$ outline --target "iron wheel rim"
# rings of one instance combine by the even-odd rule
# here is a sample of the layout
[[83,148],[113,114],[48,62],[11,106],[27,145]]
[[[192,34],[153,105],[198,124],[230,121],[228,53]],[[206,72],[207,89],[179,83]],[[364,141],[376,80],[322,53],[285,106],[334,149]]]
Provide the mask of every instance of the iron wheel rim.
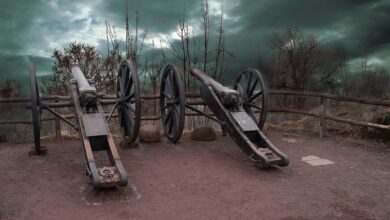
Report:
[[31,105],[32,117],[33,127],[34,139],[35,151],[40,154],[40,136],[41,120],[42,108],[41,110],[40,98],[36,77],[36,69],[34,65],[30,65],[30,70],[29,68],[30,74],[30,85]]

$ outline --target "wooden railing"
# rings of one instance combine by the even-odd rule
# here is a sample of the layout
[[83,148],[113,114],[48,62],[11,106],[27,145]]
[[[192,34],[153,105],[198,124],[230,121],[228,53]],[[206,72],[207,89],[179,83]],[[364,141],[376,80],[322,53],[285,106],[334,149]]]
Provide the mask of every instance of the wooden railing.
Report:
[[[319,113],[284,107],[281,108],[271,107],[268,112],[275,113],[281,112],[284,113],[289,113],[305,115],[320,118],[320,137],[326,136],[326,120],[334,121],[351,125],[369,127],[384,129],[390,129],[390,125],[386,125],[348,119],[336,117],[327,114],[327,100],[333,100],[341,102],[349,102],[390,107],[390,100],[373,99],[353,97],[334,95],[325,93],[311,92],[285,91],[283,90],[271,90],[269,94],[273,96],[283,95],[284,96],[297,96],[314,97],[319,98],[319,102],[322,110]],[[26,103],[30,102],[30,97],[18,97],[16,98],[0,98],[0,103]],[[70,100],[70,96],[42,96],[40,99],[50,101],[63,101]],[[0,121],[0,124],[32,124],[31,120],[17,120],[4,120]],[[160,98],[159,94],[146,94],[141,96],[141,99],[148,100],[154,100]],[[159,120],[161,116],[157,115],[143,115],[140,120]],[[56,129],[60,129],[59,120],[54,117],[49,117],[45,118],[42,118],[42,121],[49,121],[56,120]],[[199,98],[199,94],[186,94],[186,98]],[[102,97],[105,99],[115,99],[115,95],[107,95]],[[63,115],[65,118],[70,119],[74,118],[74,114]],[[187,113],[186,116],[200,116],[196,113]],[[57,136],[60,135],[60,131],[56,131]],[[112,117],[118,117],[115,113]]]
[[385,125],[368,122],[354,120],[336,117],[327,114],[327,100],[333,100],[343,102],[350,102],[363,104],[383,106],[390,107],[390,100],[373,99],[363,98],[344,96],[334,95],[325,93],[311,92],[300,92],[296,91],[276,90],[272,90],[269,95],[286,95],[297,96],[316,97],[320,99],[321,111],[320,113],[309,112],[298,109],[284,108],[271,108],[268,112],[279,112],[299,114],[320,118],[320,137],[326,136],[326,120],[330,120],[351,125],[369,127],[377,128],[382,129],[390,129],[390,125]]

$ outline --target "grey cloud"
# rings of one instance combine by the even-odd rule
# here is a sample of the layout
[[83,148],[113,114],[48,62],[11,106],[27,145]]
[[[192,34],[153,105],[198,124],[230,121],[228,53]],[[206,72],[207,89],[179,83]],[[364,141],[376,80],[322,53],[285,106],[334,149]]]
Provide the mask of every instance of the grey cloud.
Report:
[[[191,18],[200,13],[201,7],[200,1],[184,0],[157,1],[155,0],[144,0],[142,1],[129,1],[128,7],[129,11],[129,17],[132,23],[131,25],[134,25],[135,11],[139,11],[141,27],[151,32],[165,33],[172,30],[175,30],[180,16],[182,16],[184,12],[184,8],[186,8],[186,13],[189,18]],[[111,1],[104,1],[101,8],[101,13],[105,14],[107,18],[117,26],[124,26],[123,4],[123,0],[115,0]]]
[[[268,47],[269,38],[273,31],[281,31],[287,26],[298,26],[306,33],[314,33],[319,36],[324,47],[335,47],[352,59],[362,55],[361,49],[363,46],[370,57],[377,57],[386,63],[390,63],[389,58],[390,52],[390,3],[385,0],[380,1],[366,0],[318,0],[314,1],[296,0],[242,0],[233,2],[225,1],[225,11],[230,19],[225,20],[226,42],[226,49],[234,53],[237,57],[229,62],[229,76],[250,65],[255,65],[255,60],[257,56],[257,47],[259,43],[261,56],[266,57],[271,55],[271,51]],[[123,15],[123,0],[75,1],[59,0],[56,8],[47,1],[39,0],[24,1],[16,0],[2,0],[0,10],[0,80],[11,77],[22,78],[26,76],[28,62],[36,62],[39,72],[49,72],[52,64],[50,54],[54,47],[62,47],[75,39],[81,40],[87,44],[93,40],[97,45],[104,55],[106,51],[105,35],[91,37],[90,32],[97,28],[104,29],[104,20],[108,21],[115,26],[124,28]],[[138,11],[141,19],[141,28],[147,30],[151,36],[167,35],[177,28],[179,18],[184,12],[182,8],[186,7],[187,19],[199,23],[201,16],[201,1],[181,0],[162,1],[150,0],[142,1],[129,1],[129,13],[132,27],[134,24],[135,11]],[[87,16],[78,16],[87,5],[91,10]],[[158,51],[153,52],[149,46],[145,46],[145,58]],[[211,26],[215,29],[217,22],[216,17],[212,17]],[[215,36],[210,41],[210,48],[215,46]],[[330,31],[341,36],[327,35]],[[123,40],[125,36],[117,36]],[[216,34],[214,29],[211,34]]]

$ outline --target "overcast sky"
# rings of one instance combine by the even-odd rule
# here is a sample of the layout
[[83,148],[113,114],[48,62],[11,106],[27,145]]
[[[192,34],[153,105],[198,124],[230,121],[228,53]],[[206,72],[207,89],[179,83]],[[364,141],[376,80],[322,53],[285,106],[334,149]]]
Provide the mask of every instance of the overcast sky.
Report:
[[[226,48],[236,54],[236,58],[231,61],[234,65],[233,70],[255,64],[256,46],[259,43],[266,56],[269,37],[274,31],[281,31],[287,26],[297,26],[307,33],[315,33],[319,38],[322,45],[336,46],[345,50],[352,62],[362,55],[361,48],[366,48],[370,63],[382,65],[390,70],[390,1],[352,0],[236,0],[227,1],[210,0],[212,20],[217,17],[220,3],[224,4],[224,13],[226,37]],[[51,53],[55,48],[62,48],[72,41],[84,42],[94,45],[103,51],[106,51],[105,19],[116,27],[118,37],[124,39],[123,0],[97,0],[93,1],[73,0],[0,0],[0,80],[7,78],[21,79],[27,83],[28,63],[36,63],[38,71],[41,75],[50,73],[52,64]],[[174,39],[177,28],[179,16],[183,13],[184,4],[187,9],[187,14],[190,24],[194,30],[199,29],[199,23],[201,11],[201,2],[197,0],[188,1],[184,0],[147,0],[133,1],[129,0],[129,6],[130,18],[134,18],[135,10],[139,11],[142,31],[147,30],[146,45],[146,54],[153,40],[163,40],[167,37]]]

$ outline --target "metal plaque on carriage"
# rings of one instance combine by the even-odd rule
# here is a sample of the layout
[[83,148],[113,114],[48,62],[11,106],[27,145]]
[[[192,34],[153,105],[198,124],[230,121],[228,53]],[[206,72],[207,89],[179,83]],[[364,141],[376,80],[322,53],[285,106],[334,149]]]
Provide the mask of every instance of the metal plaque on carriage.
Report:
[[243,130],[244,131],[254,131],[259,130],[259,129],[257,125],[253,119],[245,112],[232,112],[231,114],[235,120]]

